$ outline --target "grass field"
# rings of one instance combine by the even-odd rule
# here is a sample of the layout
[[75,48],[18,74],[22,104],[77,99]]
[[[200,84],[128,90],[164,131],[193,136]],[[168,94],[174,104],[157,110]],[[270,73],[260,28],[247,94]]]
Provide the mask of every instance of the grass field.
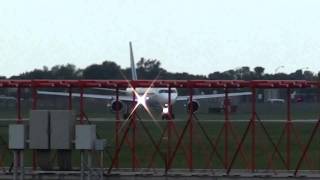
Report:
[[[200,125],[195,119],[193,122],[192,145],[191,145],[189,136],[190,129],[188,129],[177,152],[172,164],[172,168],[187,168],[187,158],[189,155],[188,147],[192,146],[193,168],[224,168],[223,162],[225,155],[225,132],[223,131],[224,123],[218,120],[224,120],[224,113],[211,114],[202,109],[196,115],[199,119]],[[286,108],[284,104],[261,104],[257,103],[257,113],[270,137],[267,136],[258,120],[256,126],[255,144],[256,150],[255,160],[257,169],[267,169],[269,165],[269,160],[275,150],[269,138],[271,139],[273,143],[278,145],[281,156],[286,160],[286,152],[287,138],[285,134],[280,141],[279,141],[286,124],[283,122],[275,122],[267,120],[286,120]],[[151,135],[155,142],[161,141],[159,148],[164,157],[168,156],[168,146],[170,146],[171,155],[177,143],[178,139],[188,119],[188,114],[182,107],[175,107],[176,122],[174,121],[176,133],[172,131],[170,141],[168,141],[168,134],[161,136],[167,125],[167,121],[160,121],[160,113],[152,111],[157,120],[157,123],[151,121],[143,122],[137,122],[136,133],[136,150],[138,167],[149,167],[151,158],[156,149],[143,127],[145,124],[147,130]],[[115,123],[113,122],[115,115],[104,109],[98,109],[89,104],[86,104],[86,113],[89,118],[101,117],[102,121],[92,123],[97,124],[97,133],[99,137],[107,139],[109,145],[107,154],[105,160],[106,167],[110,166],[111,160],[115,150]],[[231,127],[228,134],[228,162],[230,162],[236,151],[237,146],[241,139],[249,122],[237,121],[238,120],[249,120],[251,116],[251,108],[250,104],[240,104],[237,112],[230,115],[231,123]],[[291,152],[290,159],[290,167],[295,168],[302,153],[302,149],[307,143],[316,122],[293,122],[292,125],[290,147]],[[291,114],[293,120],[316,120],[320,112],[319,104],[305,104],[293,104]],[[320,147],[319,130],[311,144],[307,156],[301,165],[303,169],[320,169]],[[241,151],[235,161],[233,168],[238,168],[243,169],[247,168],[251,161],[252,143],[251,129],[245,140]],[[6,149],[5,144],[8,138],[7,134],[9,121],[1,121],[0,134],[2,138],[1,147],[1,154],[3,165],[10,165],[12,156]],[[131,167],[132,163],[131,154],[131,150],[128,141],[132,142],[132,128],[120,152],[119,161],[120,167]],[[14,108],[2,108],[0,118],[12,118],[16,117]],[[273,160],[272,167],[279,169],[286,169],[278,153],[271,158]],[[165,162],[158,153],[156,153],[153,167],[164,168]],[[73,151],[73,164],[79,167],[79,151]],[[31,166],[31,151],[26,149],[26,165]],[[22,116],[27,118],[29,110],[28,106],[22,107]],[[142,112],[138,112],[142,120],[151,120],[146,113]],[[216,151],[211,156],[212,148],[210,141],[218,145]],[[122,137],[127,126],[124,126],[119,136]],[[209,136],[208,140],[203,131]],[[221,131],[221,137],[217,137]],[[310,166],[306,164],[309,162]]]

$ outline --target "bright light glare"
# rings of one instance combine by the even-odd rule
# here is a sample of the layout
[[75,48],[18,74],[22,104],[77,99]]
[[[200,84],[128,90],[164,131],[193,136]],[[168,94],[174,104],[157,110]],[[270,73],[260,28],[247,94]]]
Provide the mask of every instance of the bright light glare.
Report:
[[124,126],[129,120],[132,115],[136,110],[139,106],[140,105],[142,105],[154,122],[158,127],[161,131],[162,130],[161,126],[156,122],[154,117],[150,111],[146,104],[146,100],[147,100],[151,97],[147,97],[147,95],[152,87],[155,81],[158,79],[160,72],[159,73],[156,78],[155,78],[151,84],[147,89],[142,96],[139,95],[134,88],[127,79],[124,75],[124,74],[121,73],[124,78],[125,79],[126,79],[129,84],[129,85],[133,90],[133,92],[136,98],[137,98],[136,101],[137,102],[134,107],[131,111],[128,117],[123,123],[119,130],[119,134],[120,132]]
[[146,99],[146,93],[141,96],[138,95],[138,93],[135,93],[137,98],[137,106],[141,104],[142,105],[145,107],[146,107],[146,101],[147,97]]
[[168,114],[169,110],[168,107],[163,107],[163,114]]

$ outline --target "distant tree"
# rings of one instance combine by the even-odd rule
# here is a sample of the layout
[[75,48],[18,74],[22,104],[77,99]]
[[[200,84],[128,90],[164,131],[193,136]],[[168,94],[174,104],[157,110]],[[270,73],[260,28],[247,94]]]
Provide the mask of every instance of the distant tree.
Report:
[[235,75],[236,79],[240,79],[242,80],[246,79],[247,80],[251,80],[252,78],[252,71],[251,73],[250,68],[251,67],[245,66],[242,67],[235,70]]
[[221,78],[223,78],[223,74],[218,71],[208,74],[208,78],[211,80],[223,79]]
[[236,78],[236,71],[232,69],[224,72],[223,73],[224,78],[223,76],[222,79],[231,80],[235,80]]
[[145,69],[143,70],[148,71],[159,70],[161,65],[160,61],[156,59],[146,59],[142,57],[138,63],[137,64],[137,68],[140,69]]
[[54,77],[56,79],[75,79],[77,78],[76,71],[77,73],[76,66],[71,64],[66,64],[68,65],[57,65],[51,68],[52,77]]
[[[162,68],[159,60],[155,59],[151,59],[141,58],[137,64],[137,71],[139,79],[155,79],[160,72],[159,79],[177,79],[186,80],[201,79],[224,80],[232,80],[236,79],[249,80],[258,79],[281,80],[279,79],[288,80],[320,80],[320,71],[316,74],[310,71],[303,71],[299,69],[294,72],[289,74],[283,73],[269,74],[264,72],[266,68],[259,66],[256,67],[251,71],[249,66],[244,66],[237,69],[231,69],[223,72],[217,71],[211,73],[206,76],[204,75],[195,75],[184,72],[169,72]],[[131,79],[131,68],[120,69],[122,68],[114,62],[110,61],[105,61],[100,64],[93,64],[83,69],[78,69],[74,64],[58,65],[54,66],[50,69],[45,66],[40,69],[36,69],[13,76],[9,79],[124,79],[123,74],[126,78]],[[0,79],[5,79],[6,77],[0,75]],[[301,90],[301,92],[309,92],[309,90]]]
[[113,62],[109,61],[104,61],[101,65],[97,64],[94,64],[87,67],[82,71],[82,75],[84,79],[119,79],[121,78],[120,71],[121,73],[121,69],[120,66]]
[[53,77],[50,71],[48,71],[48,70],[44,65],[43,69],[35,69],[32,71],[26,72],[19,75],[10,77],[10,79],[52,79]]
[[295,80],[303,80],[304,79],[303,74],[303,73],[302,69],[299,69],[297,70],[293,73],[289,74],[290,79]]
[[290,78],[287,74],[283,73],[279,73],[275,74],[267,76],[266,77],[265,79],[272,80],[289,80]]
[[144,79],[153,79],[155,78],[159,75],[166,73],[166,70],[165,70],[161,68],[161,64],[159,60],[155,59],[146,59],[142,57],[137,64],[137,68],[138,78],[139,76],[142,77]]
[[316,79],[313,72],[309,71],[304,71],[303,74],[304,79],[307,80],[315,80]]
[[254,71],[257,78],[260,79],[264,76],[263,75],[265,68],[258,66],[254,68]]
[[225,71],[221,73],[222,72],[217,71],[213,73],[211,73],[208,75],[208,79],[215,80],[233,80],[237,78],[236,75],[236,74],[234,70],[227,70],[229,71]]

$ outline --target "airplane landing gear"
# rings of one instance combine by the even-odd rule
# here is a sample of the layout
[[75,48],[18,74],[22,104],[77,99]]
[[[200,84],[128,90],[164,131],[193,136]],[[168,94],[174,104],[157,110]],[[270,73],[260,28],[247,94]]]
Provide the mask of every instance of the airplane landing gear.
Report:
[[[170,119],[170,115],[168,114],[162,114],[162,120],[169,120]],[[171,114],[171,119],[175,119],[175,115],[173,114]]]

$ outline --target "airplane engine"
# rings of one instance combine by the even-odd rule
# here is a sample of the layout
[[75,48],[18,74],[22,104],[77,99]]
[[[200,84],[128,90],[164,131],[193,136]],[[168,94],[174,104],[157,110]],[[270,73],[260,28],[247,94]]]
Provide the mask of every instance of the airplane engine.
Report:
[[187,106],[187,110],[189,113],[192,109],[192,113],[193,112],[199,111],[198,110],[200,106],[200,103],[197,101],[191,101],[193,102],[188,102]]
[[120,101],[113,101],[111,104],[111,110],[115,112],[120,111],[122,111],[124,107],[124,104]]

